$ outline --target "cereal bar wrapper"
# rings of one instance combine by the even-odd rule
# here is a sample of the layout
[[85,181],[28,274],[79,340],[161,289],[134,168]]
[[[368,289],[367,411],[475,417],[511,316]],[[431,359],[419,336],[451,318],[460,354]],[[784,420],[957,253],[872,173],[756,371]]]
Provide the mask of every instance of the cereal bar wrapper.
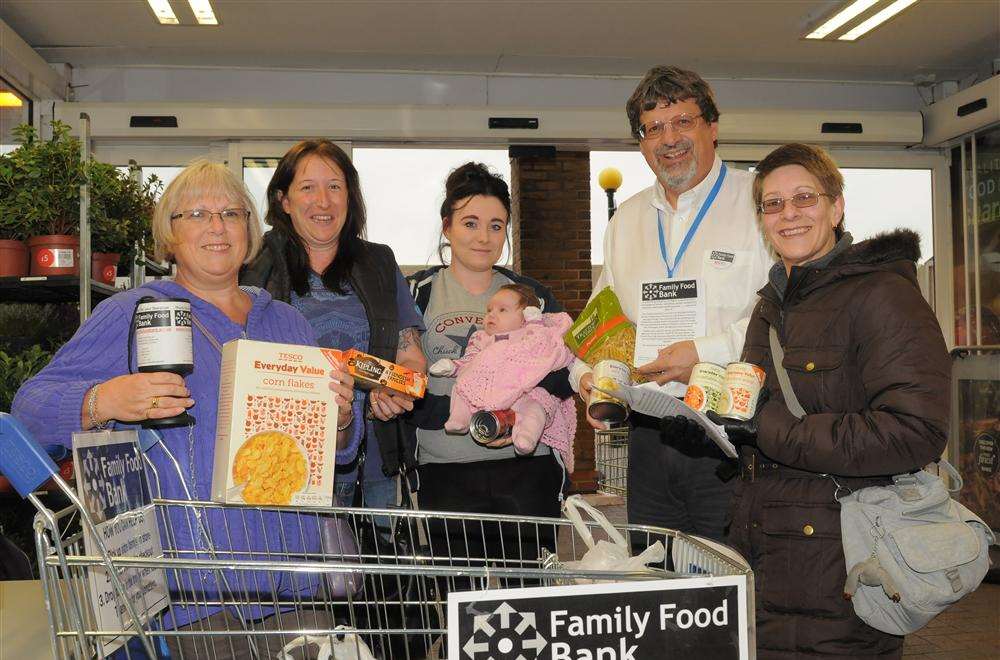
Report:
[[347,365],[348,372],[355,378],[357,387],[364,389],[369,389],[379,386],[384,386],[415,398],[422,398],[425,393],[427,382],[426,374],[414,371],[401,365],[368,354],[354,349],[349,349],[342,354]]
[[611,287],[605,287],[589,302],[564,336],[565,342],[575,355],[592,366],[605,359],[617,360],[630,366],[631,378],[634,383],[646,382],[647,378],[635,370],[633,362],[636,334],[635,324],[626,317],[618,299]]
[[338,418],[338,410],[328,386],[332,362],[341,358],[339,350],[238,339],[223,346],[212,492],[213,502],[267,505],[332,506]]

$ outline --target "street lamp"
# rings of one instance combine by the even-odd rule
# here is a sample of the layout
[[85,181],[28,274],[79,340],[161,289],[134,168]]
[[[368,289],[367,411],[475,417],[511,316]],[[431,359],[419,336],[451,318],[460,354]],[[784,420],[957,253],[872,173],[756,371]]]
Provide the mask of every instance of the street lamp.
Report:
[[606,192],[608,200],[608,220],[611,220],[616,210],[616,206],[614,198],[615,193],[622,183],[622,174],[617,168],[611,167],[607,167],[598,173],[598,182],[601,188]]

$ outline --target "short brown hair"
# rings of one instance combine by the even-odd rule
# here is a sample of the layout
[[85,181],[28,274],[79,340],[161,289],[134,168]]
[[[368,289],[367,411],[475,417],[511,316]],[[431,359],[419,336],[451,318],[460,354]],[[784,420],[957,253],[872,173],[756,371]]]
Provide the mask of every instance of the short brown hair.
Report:
[[158,261],[173,260],[176,241],[172,228],[171,214],[191,208],[189,204],[196,203],[206,197],[220,197],[249,211],[247,226],[248,245],[244,263],[249,263],[257,254],[262,244],[262,231],[256,206],[244,183],[226,166],[206,159],[195,159],[182,170],[165,189],[154,210],[151,226],[154,243],[154,256]]
[[[822,148],[800,143],[790,143],[777,148],[757,164],[752,189],[754,206],[760,215],[759,207],[762,201],[764,178],[778,168],[789,165],[801,166],[817,179],[823,192],[837,198],[843,195],[844,179],[832,157]],[[835,235],[838,241],[843,234],[844,217],[842,216],[835,230]]]
[[703,120],[707,123],[713,123],[718,121],[720,114],[715,101],[713,92],[709,84],[695,72],[672,66],[657,66],[649,70],[626,102],[626,110],[633,137],[639,140],[640,115],[644,112],[656,108],[659,103],[667,102],[671,104],[687,100],[694,100],[701,112]]
[[527,285],[515,283],[502,285],[498,291],[508,290],[513,292],[518,295],[519,302],[522,308],[531,306],[540,308],[541,304],[540,300],[534,290]]

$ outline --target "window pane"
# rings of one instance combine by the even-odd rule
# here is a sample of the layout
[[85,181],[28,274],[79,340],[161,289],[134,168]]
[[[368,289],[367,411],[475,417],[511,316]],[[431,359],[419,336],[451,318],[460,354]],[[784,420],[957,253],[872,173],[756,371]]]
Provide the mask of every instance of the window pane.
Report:
[[7,153],[14,150],[18,145],[15,143],[12,130],[18,125],[24,123],[30,123],[31,119],[30,109],[31,105],[28,99],[10,85],[2,78],[0,78],[0,153]]
[[608,219],[607,209],[608,205],[607,194],[598,185],[598,175],[604,168],[613,167],[622,173],[622,184],[615,194],[615,203],[620,204],[633,195],[653,184],[654,177],[641,153],[637,149],[633,151],[591,151],[590,168],[592,177],[591,188],[591,262],[595,265],[603,265],[603,238]]
[[[443,200],[445,179],[453,169],[469,161],[482,162],[510,183],[510,162],[506,149],[437,149],[363,148],[354,146],[353,159],[361,180],[361,186],[367,210],[367,232],[369,241],[390,245],[400,266],[417,266],[439,263],[437,250],[441,227],[440,206]],[[502,261],[510,262],[510,251],[506,248]]]
[[1000,127],[978,133],[975,137],[975,162],[976,176],[974,229],[978,262],[978,286],[974,287],[976,333],[970,333],[970,339],[975,338],[975,343],[982,345],[1000,344]]
[[863,169],[841,168],[845,183],[845,227],[857,241],[868,239],[878,233],[901,227],[912,229],[921,236],[921,264],[933,257],[933,227],[932,178],[930,170],[918,169]]
[[243,176],[244,182],[256,205],[261,224],[265,233],[269,228],[264,222],[267,209],[267,202],[266,193],[267,187],[275,171],[280,158],[243,158]]

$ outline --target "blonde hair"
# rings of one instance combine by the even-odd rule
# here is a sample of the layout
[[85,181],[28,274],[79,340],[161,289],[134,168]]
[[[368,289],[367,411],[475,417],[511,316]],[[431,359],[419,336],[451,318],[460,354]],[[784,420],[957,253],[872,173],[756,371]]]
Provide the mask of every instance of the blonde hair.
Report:
[[224,197],[231,203],[247,209],[250,213],[247,223],[248,249],[243,263],[249,263],[257,254],[262,244],[262,232],[256,206],[245,186],[229,168],[222,164],[200,158],[194,160],[171,181],[157,203],[152,220],[152,233],[155,247],[154,256],[159,261],[174,259],[173,249],[177,242],[172,230],[171,214],[190,209],[190,204],[203,200],[207,197]]

